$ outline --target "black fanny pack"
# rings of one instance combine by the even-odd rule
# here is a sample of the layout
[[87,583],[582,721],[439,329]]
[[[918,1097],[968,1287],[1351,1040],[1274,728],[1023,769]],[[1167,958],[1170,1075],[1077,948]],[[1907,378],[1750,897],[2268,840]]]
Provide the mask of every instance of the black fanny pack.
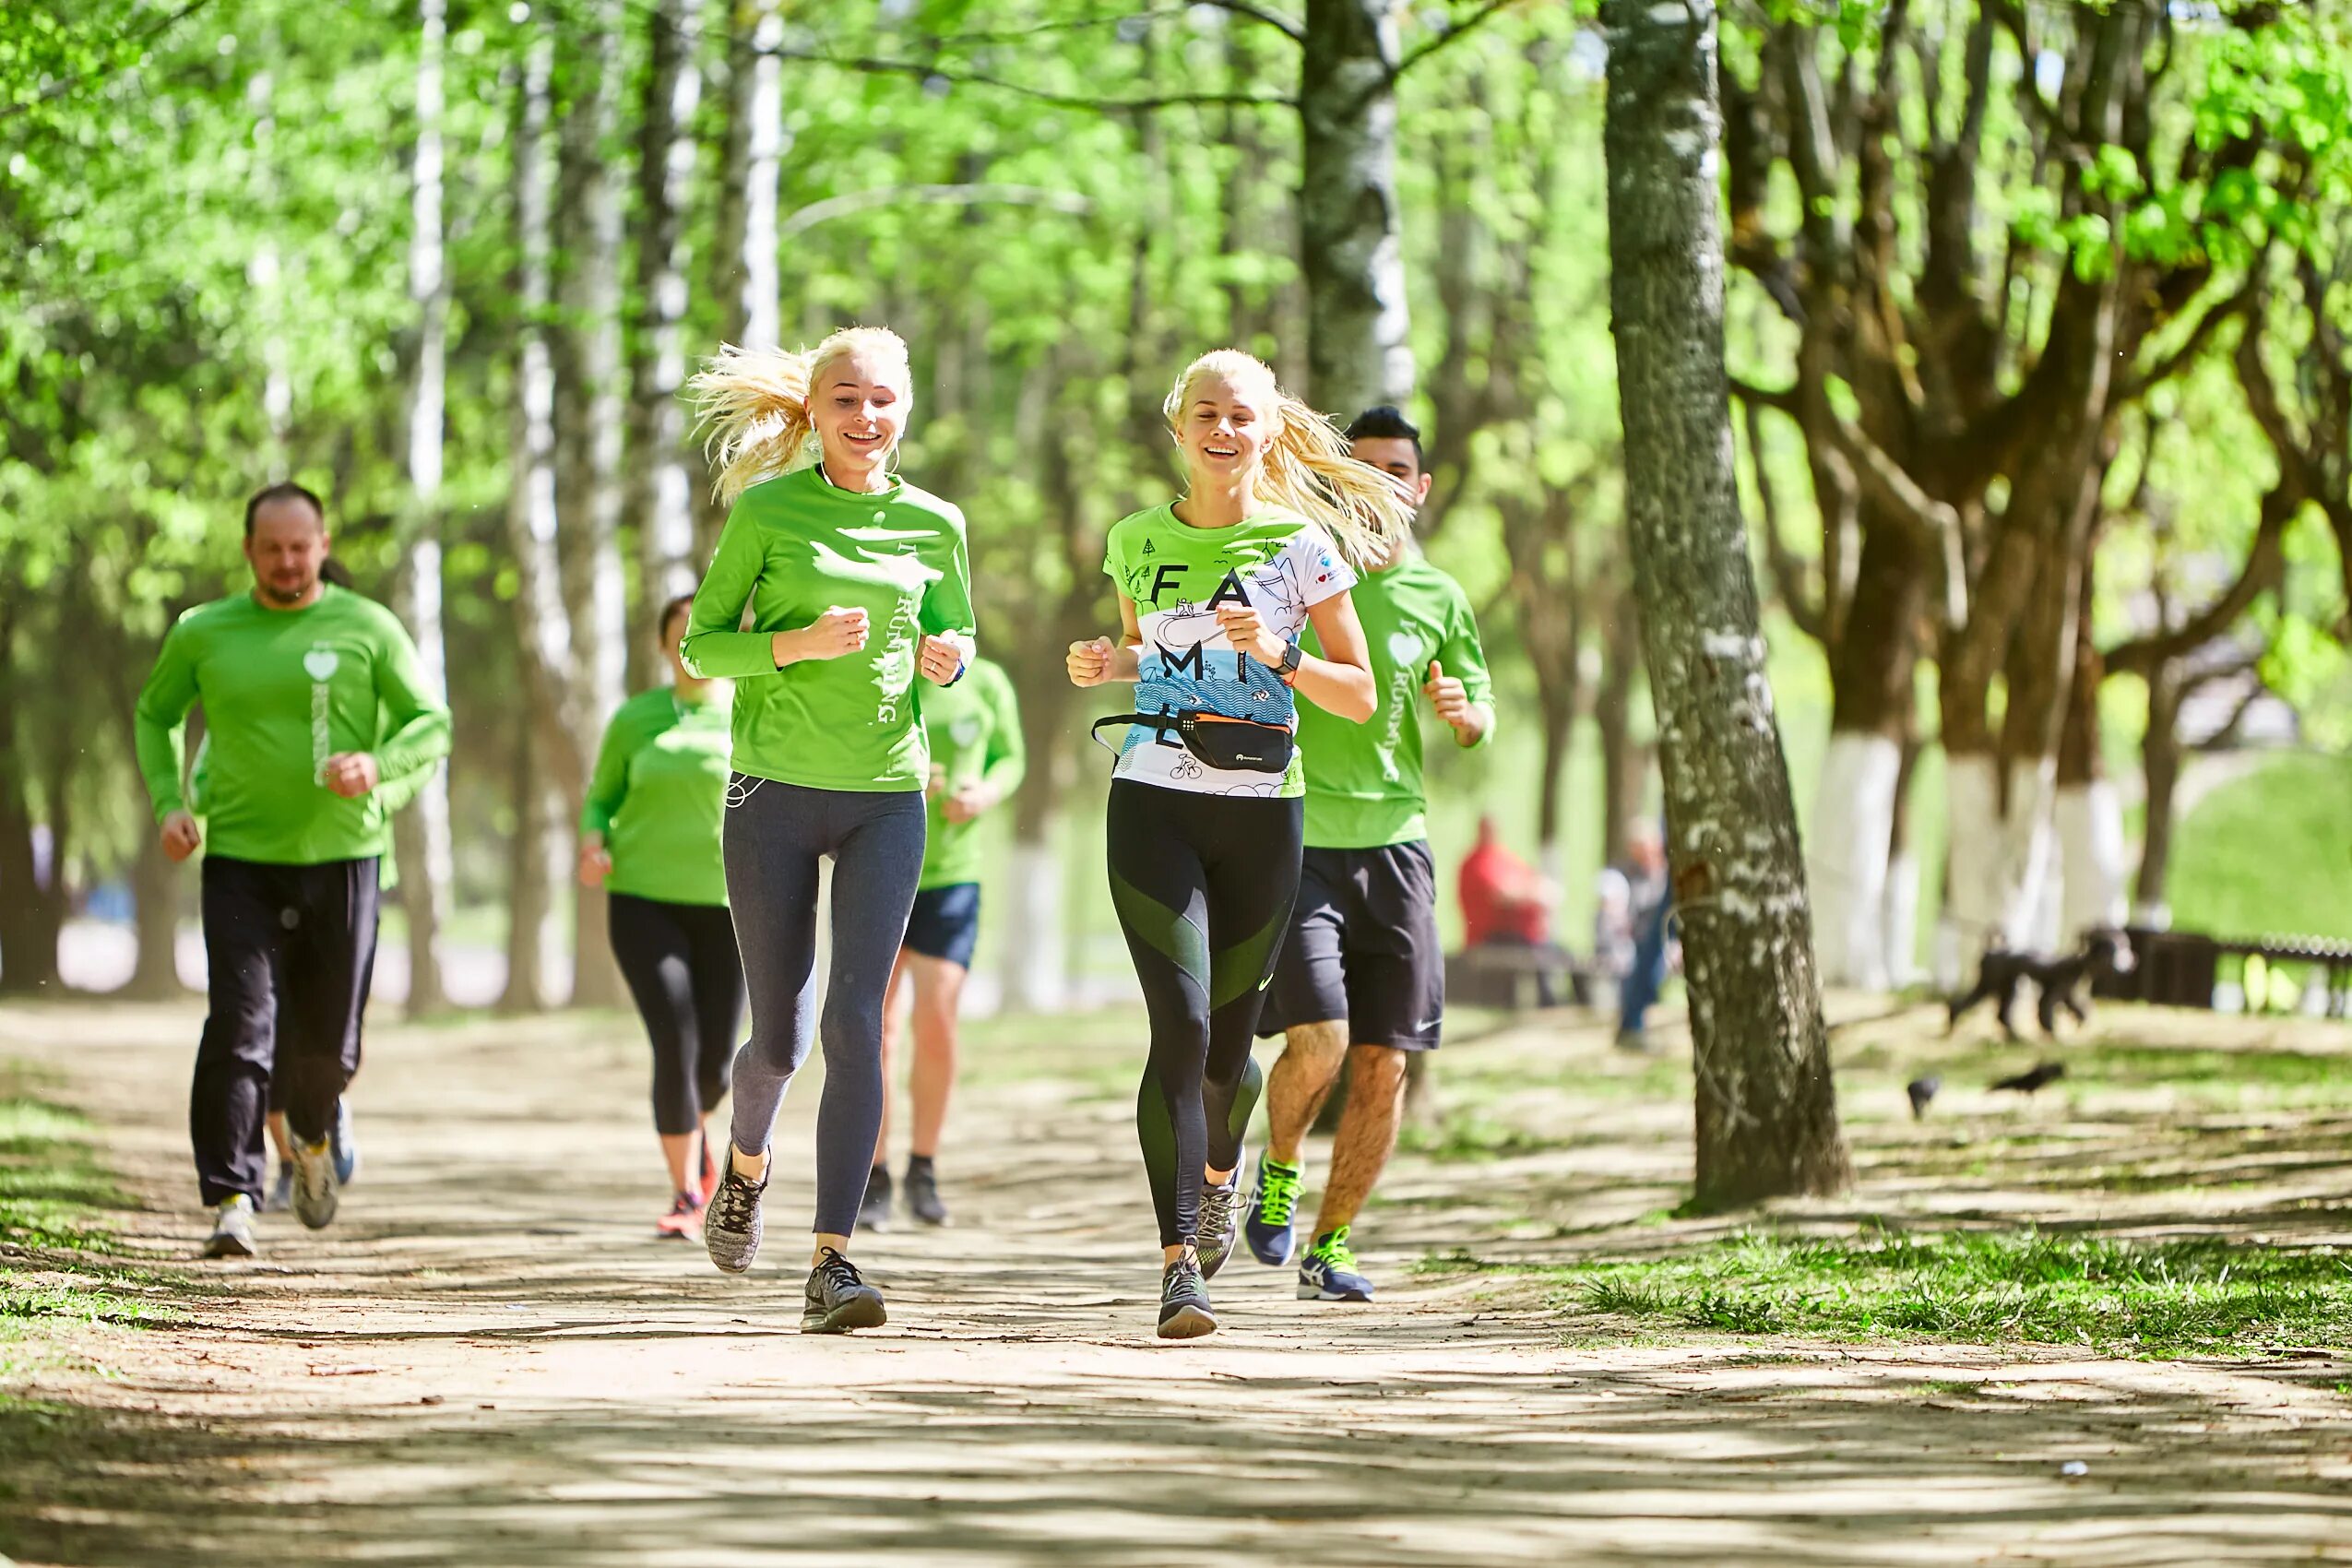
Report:
[[1096,722],[1090,731],[1099,739],[1100,730],[1112,725],[1138,725],[1165,734],[1172,731],[1188,752],[1206,766],[1225,770],[1286,774],[1295,754],[1295,737],[1288,728],[1241,719],[1229,719],[1194,711],[1172,711],[1151,714],[1127,713],[1110,716]]

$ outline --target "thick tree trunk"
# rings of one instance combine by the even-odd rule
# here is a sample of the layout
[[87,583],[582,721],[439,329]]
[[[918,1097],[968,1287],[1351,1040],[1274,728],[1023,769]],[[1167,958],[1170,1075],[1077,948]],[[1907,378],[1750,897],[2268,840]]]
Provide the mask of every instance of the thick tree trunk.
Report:
[[125,999],[159,1001],[174,999],[184,992],[175,959],[180,893],[179,868],[164,854],[159,834],[142,831],[131,873],[136,944],[134,972],[118,995]]
[[[621,335],[621,186],[613,148],[622,79],[620,0],[584,0],[563,31],[568,48],[555,230],[560,260],[560,331],[556,339],[559,512],[572,522],[558,533],[558,553],[573,658],[562,674],[570,691],[564,741],[571,754],[563,772],[566,820],[576,821],[604,723],[623,699],[629,638],[620,540],[625,406]],[[603,894],[582,889],[574,896],[574,1001],[580,1005],[618,1006],[626,994],[606,938]]]
[[[409,291],[420,322],[408,409],[408,552],[398,578],[395,605],[415,641],[425,683],[445,700],[447,686],[443,614],[441,484],[443,481],[449,290],[444,237],[444,93],[445,0],[421,0],[421,45],[415,89],[416,143],[413,157]],[[445,1009],[448,1004],[438,941],[448,918],[454,872],[446,769],[438,769],[395,823],[395,855],[409,947],[408,1016],[423,1017]]]
[[1604,148],[1608,169],[1610,276],[1634,578],[1660,731],[1673,887],[1681,925],[1696,1075],[1695,1198],[1708,1207],[1842,1188],[1852,1174],[1837,1118],[1794,812],[1764,663],[1756,596],[1739,505],[1723,358],[1723,265],[1716,183],[1716,32],[1712,0],[1665,7],[1648,0],[1606,0],[1600,11],[1609,46]]
[[1909,816],[1920,743],[1915,735],[1905,742],[1896,782],[1886,880],[1882,900],[1886,983],[1893,988],[1911,985],[1919,978],[1918,956],[1918,925],[1920,897],[1920,869],[1911,839]]
[[637,159],[638,315],[633,354],[628,512],[638,529],[640,594],[629,640],[631,687],[647,687],[666,673],[658,657],[656,616],[666,600],[693,589],[699,574],[694,537],[694,482],[689,469],[684,415],[678,395],[685,374],[682,322],[688,303],[686,220],[698,150],[692,128],[702,83],[697,63],[701,8],[690,0],[657,0],[647,17],[650,63],[644,90]]
[[2125,915],[2126,846],[2120,800],[2105,769],[2098,695],[2107,672],[2092,635],[2093,564],[2087,552],[2078,590],[2073,667],[2057,759],[2054,817],[2061,893],[2056,943],[2070,947],[2085,930],[2120,926]]
[[2178,661],[2160,661],[2147,675],[2148,713],[2142,748],[2145,790],[2144,837],[2141,859],[2133,883],[2132,917],[2135,924],[2168,925],[2168,906],[2166,895],[2169,855],[2175,824],[2175,802],[2184,754],[2179,732],[2180,711],[2185,693]]
[[1878,991],[1889,985],[1890,973],[1884,921],[1898,787],[1906,739],[1912,728],[1918,627],[1923,609],[1925,570],[1917,543],[1892,520],[1862,529],[1853,590],[1829,647],[1833,699],[1832,724],[1807,845],[1807,867],[1823,983]]
[[545,845],[547,793],[573,794],[585,781],[559,778],[565,766],[577,766],[567,732],[590,721],[571,712],[572,625],[563,595],[557,534],[553,372],[544,320],[550,307],[552,160],[548,140],[552,42],[547,22],[536,22],[525,65],[514,145],[515,206],[518,258],[514,290],[519,319],[506,526],[520,583],[514,605],[531,721],[517,741],[507,992],[503,1007],[526,1011],[555,1003],[541,963],[557,899],[551,881],[561,870]]
[[1633,817],[1642,806],[1648,758],[1632,736],[1632,694],[1641,658],[1641,620],[1630,591],[1620,590],[1612,607],[1604,614],[1603,662],[1593,707],[1601,754],[1602,864],[1617,865],[1624,859]]
[[509,844],[509,927],[506,939],[506,979],[497,1009],[513,1015],[542,1012],[563,1005],[566,998],[560,973],[564,937],[558,919],[564,847],[570,842],[569,825],[563,817],[563,795],[547,786],[540,755],[546,743],[535,728],[518,728],[515,740],[510,802],[514,829]]
[[[23,683],[12,678],[0,681],[0,994],[24,995],[53,992],[58,982],[56,932],[63,922],[48,907],[60,893],[53,850],[47,882],[40,876],[35,843],[36,826],[29,785],[30,751],[23,710]],[[16,670],[12,646],[25,600],[19,582],[0,587],[0,669]]]
[[1309,401],[1345,419],[1371,403],[1403,402],[1415,380],[1401,245],[1401,220],[1395,182],[1396,109],[1393,82],[1397,63],[1396,0],[1307,0],[1300,94],[1303,131],[1300,218],[1308,313]]

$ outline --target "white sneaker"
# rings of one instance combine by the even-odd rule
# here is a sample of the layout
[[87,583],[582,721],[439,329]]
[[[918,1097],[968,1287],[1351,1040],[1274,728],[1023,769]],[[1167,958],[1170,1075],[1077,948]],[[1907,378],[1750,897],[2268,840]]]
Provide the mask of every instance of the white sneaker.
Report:
[[294,1211],[304,1226],[315,1230],[325,1227],[336,1217],[339,1195],[331,1139],[323,1139],[313,1145],[296,1144],[294,1150],[295,1176],[293,1200]]
[[258,1253],[255,1228],[255,1211],[250,1198],[241,1194],[223,1200],[215,1206],[215,1226],[201,1254],[207,1258],[251,1258]]

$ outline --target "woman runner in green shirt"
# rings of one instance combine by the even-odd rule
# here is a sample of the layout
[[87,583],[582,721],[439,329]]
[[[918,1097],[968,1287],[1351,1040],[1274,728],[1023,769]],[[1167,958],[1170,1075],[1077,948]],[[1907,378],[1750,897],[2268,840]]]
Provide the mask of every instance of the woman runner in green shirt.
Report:
[[912,401],[906,345],[885,329],[837,331],[806,353],[725,349],[695,382],[713,438],[719,494],[733,505],[695,601],[681,653],[690,672],[735,681],[723,860],[752,1008],[752,1034],[736,1064],[730,1154],[703,1224],[712,1261],[728,1273],[748,1270],[758,1249],[775,1114],[810,1045],[819,863],[833,859],[830,968],[821,1025],[827,1071],[817,1122],[814,1242],[802,1328],[835,1333],[885,1322],[883,1300],[847,1258],[882,1117],[882,1003],[918,885],[931,760],[912,687],[916,675],[945,686],[962,676],[972,647],[965,521],[957,508],[899,480],[889,469]]
[[726,1095],[743,1001],[742,972],[728,904],[719,838],[729,774],[729,688],[687,671],[678,653],[693,598],[681,595],[663,607],[659,636],[674,679],[624,702],[609,721],[582,810],[579,879],[584,886],[606,888],[611,944],[653,1043],[653,1114],[674,1194],[670,1210],[656,1222],[659,1234],[683,1237],[698,1229],[717,1176],[717,1161],[707,1143],[705,1120],[711,1106]]
[[[1111,892],[1150,1013],[1149,1062],[1139,1095],[1138,1118],[1164,1256],[1159,1336],[1190,1338],[1217,1327],[1205,1286],[1233,1245],[1240,1141],[1257,1095],[1250,1051],[1261,997],[1288,923],[1301,873],[1303,780],[1293,741],[1297,695],[1359,723],[1375,709],[1365,640],[1348,596],[1356,561],[1382,561],[1409,525],[1403,493],[1377,470],[1354,459],[1330,422],[1283,392],[1262,362],[1229,349],[1202,357],[1181,374],[1163,408],[1187,472],[1184,496],[1123,519],[1110,532],[1105,569],[1117,585],[1123,636],[1071,644],[1067,666],[1074,683],[1139,683],[1107,804],[1106,835]],[[1299,638],[1312,624],[1323,652],[1305,654]]]

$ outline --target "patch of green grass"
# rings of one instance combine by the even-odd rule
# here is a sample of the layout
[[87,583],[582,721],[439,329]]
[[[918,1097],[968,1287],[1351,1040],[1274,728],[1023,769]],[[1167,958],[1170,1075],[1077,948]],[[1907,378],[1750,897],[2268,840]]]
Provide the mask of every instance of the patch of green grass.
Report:
[[1399,1146],[1441,1161],[1479,1160],[1538,1153],[1564,1146],[1569,1140],[1546,1138],[1473,1111],[1449,1113],[1435,1129],[1408,1127],[1400,1134]]
[[[2352,1345],[2352,1257],[2333,1249],[2293,1250],[2205,1241],[2152,1243],[2028,1231],[1822,1240],[1752,1231],[1661,1259],[1505,1271],[1555,1280],[1552,1301],[1561,1307],[1716,1334],[1992,1344],[2073,1344],[2141,1354],[2180,1355],[2290,1346]],[[1459,1255],[1423,1262],[1426,1271],[1459,1273],[1483,1265]]]
[[171,1320],[178,1315],[170,1305],[125,1293],[141,1278],[104,1260],[113,1240],[101,1214],[128,1202],[98,1164],[89,1145],[87,1122],[72,1110],[40,1097],[24,1073],[0,1069],[0,1347],[34,1341],[36,1352],[29,1358],[0,1348],[0,1373],[39,1358],[38,1342],[58,1327],[96,1323],[147,1324]]
[[[2179,826],[2165,889],[2179,927],[2220,935],[2308,934],[2352,941],[2352,900],[2344,897],[2343,868],[2352,861],[2352,816],[2343,806],[2352,796],[2352,758],[2294,754],[2278,757],[2254,773],[2218,787]],[[2278,846],[2292,846],[2290,853],[2275,852]]]

